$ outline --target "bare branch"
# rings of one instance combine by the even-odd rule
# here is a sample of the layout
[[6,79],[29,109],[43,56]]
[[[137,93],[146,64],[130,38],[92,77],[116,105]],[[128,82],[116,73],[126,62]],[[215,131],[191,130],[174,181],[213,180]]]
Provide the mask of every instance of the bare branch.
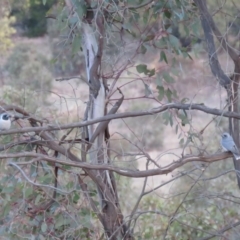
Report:
[[[65,161],[61,160],[41,154],[37,153],[25,152],[21,152],[23,153],[18,153],[0,154],[0,158],[4,159],[7,158],[14,158],[29,157],[40,158],[45,161],[52,163],[56,163],[64,165],[86,169],[91,170],[106,170],[113,171],[120,175],[128,177],[139,178],[152,176],[159,175],[163,175],[167,174],[180,167],[186,164],[186,163],[198,161],[202,162],[206,162],[210,163],[226,159],[232,157],[232,153],[224,152],[225,153],[216,154],[205,156],[196,156],[194,155],[186,156],[176,161],[168,167],[164,167],[156,169],[145,170],[141,171],[124,168],[116,167],[109,164],[92,164],[84,162],[77,162]],[[22,163],[18,163],[19,166]]]
[[212,108],[206,107],[205,105],[201,104],[188,104],[174,103],[170,103],[162,106],[158,108],[154,108],[147,111],[133,112],[126,112],[122,113],[105,115],[106,116],[87,121],[73,123],[69,124],[57,125],[51,125],[44,127],[29,127],[18,129],[14,129],[6,131],[2,131],[1,130],[0,135],[8,135],[18,133],[34,132],[39,133],[43,131],[61,130],[66,129],[73,128],[82,127],[109,120],[124,118],[137,117],[141,116],[152,115],[163,112],[170,109],[196,110],[197,110],[214,115],[219,116],[221,116],[231,118],[240,119],[240,114],[236,112],[223,111],[223,110]]

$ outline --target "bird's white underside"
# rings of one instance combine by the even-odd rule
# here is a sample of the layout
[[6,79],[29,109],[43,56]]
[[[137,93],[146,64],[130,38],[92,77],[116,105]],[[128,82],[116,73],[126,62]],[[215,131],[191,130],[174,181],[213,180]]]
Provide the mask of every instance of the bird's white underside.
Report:
[[0,118],[0,130],[6,130],[10,129],[11,125],[11,120],[10,119],[6,120]]

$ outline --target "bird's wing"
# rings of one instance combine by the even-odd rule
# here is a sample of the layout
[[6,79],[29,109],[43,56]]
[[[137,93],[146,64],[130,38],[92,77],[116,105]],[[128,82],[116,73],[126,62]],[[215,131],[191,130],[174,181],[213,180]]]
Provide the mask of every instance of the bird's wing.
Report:
[[232,146],[230,151],[233,153],[238,154],[239,154],[239,151],[236,145],[235,144],[234,142],[233,146]]

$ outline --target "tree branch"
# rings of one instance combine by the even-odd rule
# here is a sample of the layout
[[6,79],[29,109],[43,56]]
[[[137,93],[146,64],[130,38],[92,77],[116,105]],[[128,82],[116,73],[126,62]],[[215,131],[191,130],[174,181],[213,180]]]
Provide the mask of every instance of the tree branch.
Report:
[[[230,78],[224,73],[219,63],[216,50],[215,47],[214,40],[212,32],[214,30],[218,32],[218,36],[215,37],[217,37],[221,36],[220,32],[218,31],[212,18],[208,11],[205,0],[194,0],[195,4],[197,5],[200,12],[200,18],[205,37],[205,38],[207,45],[207,50],[209,57],[209,62],[211,70],[213,74],[217,79],[223,87],[227,89],[231,82]],[[215,35],[217,34],[215,31]]]
[[[212,17],[209,12],[206,4],[206,0],[194,0],[196,4],[197,4],[200,11],[201,17],[201,21],[205,21],[207,24],[211,29],[218,40],[221,44],[221,45],[224,49],[229,55],[234,62],[239,62],[239,58],[238,54],[235,51],[228,43],[226,39],[227,38],[224,38],[219,30],[215,24]],[[205,30],[204,31],[205,33]]]
[[[37,153],[25,152],[21,152],[23,153],[18,153],[0,154],[1,159],[11,158],[32,157],[38,159],[40,158],[45,161],[52,163],[56,163],[69,166],[81,168],[89,170],[106,170],[113,171],[118,174],[124,176],[134,178],[139,178],[152,176],[159,175],[163,175],[167,174],[180,167],[186,164],[186,163],[198,161],[202,162],[206,162],[210,163],[226,159],[232,157],[232,154],[227,152],[210,155],[204,156],[198,156],[192,155],[183,157],[178,160],[173,162],[172,164],[167,167],[164,167],[156,169],[145,170],[141,171],[124,168],[116,167],[109,164],[94,164],[83,162],[74,162],[58,160],[58,159]],[[23,163],[18,163],[18,165],[29,163],[27,162],[21,162]],[[32,164],[32,161],[28,162]]]
[[79,122],[68,124],[58,125],[54,125],[42,127],[29,127],[18,129],[13,129],[6,131],[2,131],[0,132],[0,136],[3,135],[8,135],[18,133],[34,132],[39,133],[44,131],[61,130],[65,129],[82,127],[109,120],[124,118],[137,117],[141,116],[152,115],[163,112],[170,109],[194,110],[197,110],[214,115],[219,116],[231,118],[240,119],[240,113],[235,112],[231,112],[213,108],[206,107],[205,105],[201,104],[188,104],[174,103],[170,103],[162,106],[158,108],[154,108],[150,110],[146,111],[132,112],[126,112],[122,113],[105,115],[106,116],[87,121]]

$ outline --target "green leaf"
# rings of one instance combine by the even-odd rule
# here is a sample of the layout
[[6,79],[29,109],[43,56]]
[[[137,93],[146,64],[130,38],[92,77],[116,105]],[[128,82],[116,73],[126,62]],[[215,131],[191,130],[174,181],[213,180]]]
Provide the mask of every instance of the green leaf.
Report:
[[147,74],[147,65],[143,64],[140,64],[136,66],[137,72],[139,73],[143,73]]
[[155,36],[156,35],[148,35],[145,37],[143,37],[143,42],[147,42],[153,40]]
[[167,47],[167,43],[165,38],[164,37],[159,40],[155,40],[154,42],[154,45],[159,48],[166,48]]
[[177,69],[172,68],[171,71],[172,74],[176,76],[180,75],[179,74],[179,70]]
[[65,218],[63,215],[59,215],[55,223],[55,228],[57,228],[57,229],[65,225],[67,225],[71,222],[70,219]]
[[11,207],[10,209],[10,204],[9,203],[5,205],[4,204],[3,211],[3,216],[5,217],[9,214]]
[[143,45],[141,45],[141,53],[144,54],[147,52],[147,48]]
[[182,146],[184,143],[184,138],[182,138],[179,142],[180,145]]
[[168,9],[167,8],[164,12],[165,18],[166,16],[169,20],[170,19],[172,15],[170,10]]
[[158,100],[160,101],[164,98],[165,90],[164,92],[164,87],[162,86],[157,86],[158,92],[159,93],[158,96]]
[[193,60],[193,59],[189,53],[187,51],[186,53],[189,58],[189,59]]
[[74,192],[73,201],[76,205],[77,204],[79,199],[80,199],[80,198],[79,194],[75,193]]
[[33,192],[33,188],[31,187],[27,187],[29,188],[25,188],[25,197],[28,198]]
[[144,24],[147,24],[149,17],[149,7],[148,9],[144,11],[143,16],[143,20]]
[[78,17],[74,16],[72,16],[69,20],[70,25],[73,26],[78,22]]
[[164,61],[163,60],[168,64],[167,58],[165,52],[163,51],[161,51],[160,56],[160,61]]
[[145,96],[147,96],[147,97],[152,94],[152,92],[149,86],[149,84],[148,86],[145,82],[144,84],[145,90]]
[[162,116],[164,121],[164,124],[167,125],[168,125],[168,124],[170,120],[170,116],[169,112],[164,112]]
[[39,193],[35,199],[35,204],[37,205],[40,201],[40,200],[42,197],[41,193],[40,195]]
[[188,117],[186,112],[181,113],[181,111],[179,111],[177,115],[178,118],[182,120],[181,121],[182,126],[184,126],[189,123]]
[[130,33],[131,31],[132,26],[129,22],[127,23],[122,24],[122,28],[129,31]]
[[157,74],[156,78],[156,82],[157,86],[162,86],[162,78],[160,74]]
[[186,26],[188,25],[183,25],[184,30],[186,35],[189,36],[190,32],[189,34],[189,27]]
[[42,0],[43,5],[45,5],[47,0]]
[[56,57],[54,60],[54,58],[50,60],[50,64],[55,64],[58,60]]
[[148,75],[150,77],[154,76],[155,74],[155,67],[154,69],[148,70],[147,76]]
[[52,175],[51,174],[47,174],[39,177],[39,181],[44,184],[48,184],[52,182]]
[[76,54],[79,50],[80,52],[81,44],[81,37],[78,35],[76,36],[75,37],[72,44],[72,54]]
[[16,189],[12,186],[8,186],[10,187],[4,187],[4,190],[3,188],[2,193],[11,193]]
[[65,165],[63,165],[62,168],[66,170],[70,170],[71,168],[71,166]]
[[164,80],[168,83],[174,83],[175,82],[174,78],[170,76],[168,72],[163,72],[163,75],[162,73]]
[[192,27],[192,32],[193,30],[194,35],[199,36],[199,28],[200,30],[199,21],[198,23],[197,21],[193,23],[191,27]]
[[173,101],[172,100],[172,91],[168,88],[165,92],[165,94],[169,102]]
[[170,34],[169,37],[169,41],[173,48],[174,47],[176,49],[178,49],[180,47],[180,43],[178,38]]
[[47,229],[47,225],[44,221],[41,226],[41,228],[42,232],[46,232]]
[[169,114],[169,119],[170,125],[172,128],[173,124],[173,121],[172,114]]
[[76,0],[72,0],[72,2],[75,7],[77,13],[80,19],[81,19],[85,16],[87,9],[86,4],[81,4],[81,1]]
[[140,17],[140,14],[138,12],[134,11],[132,11],[133,15],[134,21],[138,21]]
[[189,98],[183,98],[181,101],[181,103],[187,103],[189,100]]

